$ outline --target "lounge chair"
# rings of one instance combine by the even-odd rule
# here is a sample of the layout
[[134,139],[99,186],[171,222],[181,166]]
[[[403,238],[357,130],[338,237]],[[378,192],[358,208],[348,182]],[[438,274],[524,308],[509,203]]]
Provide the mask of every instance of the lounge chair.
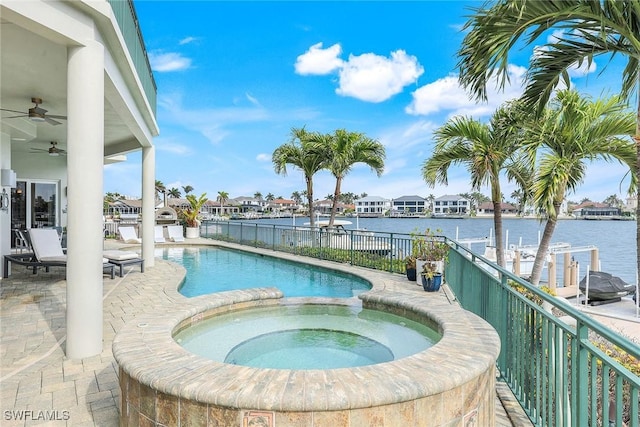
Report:
[[133,226],[120,226],[118,229],[122,242],[123,241],[126,243],[141,243],[141,239],[138,237],[136,232]]
[[183,233],[183,229],[182,225],[168,225],[167,228],[169,239],[174,242],[184,242],[185,240]]
[[24,252],[32,252],[31,245],[26,231],[20,230],[15,230],[15,246],[17,251],[22,254]]
[[157,243],[161,243],[166,242],[166,240],[164,236],[164,227],[160,225],[156,225],[154,229],[155,234],[154,235],[154,241]]
[[123,268],[126,266],[139,264],[142,273],[144,273],[144,261],[137,253],[132,251],[114,250],[107,250],[103,252],[103,256],[108,259],[110,263],[114,264],[119,267],[119,276],[123,278]]
[[[38,267],[44,267],[48,273],[50,267],[55,266],[66,267],[67,263],[67,256],[64,251],[60,242],[58,232],[54,229],[32,229],[28,231],[29,239],[33,250],[33,254],[4,255],[4,278],[8,277],[8,267],[9,263],[23,265],[33,269],[33,273],[36,273]],[[103,257],[103,269],[110,273],[112,280],[115,276],[115,264],[110,263],[109,260]]]

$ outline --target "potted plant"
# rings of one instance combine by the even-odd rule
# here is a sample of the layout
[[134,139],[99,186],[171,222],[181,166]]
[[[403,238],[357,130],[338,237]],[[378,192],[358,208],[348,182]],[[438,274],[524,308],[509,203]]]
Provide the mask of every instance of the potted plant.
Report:
[[432,261],[427,261],[424,265],[421,274],[421,278],[423,289],[428,292],[435,292],[439,290],[442,282],[442,272],[438,271],[437,263]]
[[417,277],[416,260],[417,259],[413,256],[407,256],[405,259],[405,267],[407,278],[407,279],[411,281],[415,281]]
[[181,210],[181,214],[183,217],[186,224],[186,238],[199,238],[200,213],[200,209],[207,202],[206,193],[204,193],[198,198],[192,194],[187,194],[186,197],[190,205],[189,208]]
[[[441,233],[440,229],[434,231],[428,228],[422,233],[415,231],[411,233],[412,239],[412,255],[416,260],[416,267],[417,271],[422,272],[425,264],[429,262],[435,263],[437,271],[441,273],[444,271],[444,265],[448,257],[449,245],[443,239],[436,235]],[[422,280],[419,274],[415,281],[418,285],[422,284]]]

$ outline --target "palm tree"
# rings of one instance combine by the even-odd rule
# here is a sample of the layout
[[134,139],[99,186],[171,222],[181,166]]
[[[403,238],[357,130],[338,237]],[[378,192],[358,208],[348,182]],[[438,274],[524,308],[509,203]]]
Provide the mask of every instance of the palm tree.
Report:
[[[621,98],[628,101],[637,92],[637,116],[635,122],[636,155],[632,167],[636,179],[640,171],[640,57],[640,8],[637,1],[601,1],[581,0],[560,2],[542,1],[498,0],[488,8],[483,7],[474,9],[475,14],[465,25],[464,30],[470,30],[465,37],[459,52],[460,81],[476,98],[486,99],[488,81],[496,75],[502,88],[508,79],[509,51],[522,40],[528,45],[535,44],[543,46],[529,63],[528,75],[529,79],[523,97],[527,105],[534,106],[540,114],[560,80],[568,84],[568,72],[572,66],[590,65],[596,56],[607,55],[605,63],[611,62],[611,57],[620,56],[626,58],[626,65],[622,72]],[[636,210],[637,271],[640,271],[640,203],[638,203]],[[544,44],[537,39],[555,29],[563,30],[565,34]],[[636,187],[636,200],[640,202],[640,186]]]
[[451,165],[458,164],[465,164],[470,174],[472,189],[479,189],[484,185],[489,184],[491,191],[491,200],[493,204],[497,263],[501,266],[505,266],[502,225],[502,197],[500,181],[500,175],[503,170],[510,167],[513,152],[515,151],[518,131],[514,111],[517,107],[509,104],[498,109],[492,117],[489,124],[482,123],[469,117],[454,117],[434,132],[436,143],[432,156],[423,162],[422,174],[426,183],[433,188],[439,182],[447,186],[448,180],[448,170]]
[[223,215],[223,212],[224,204],[228,201],[229,195],[227,192],[223,191],[219,191],[216,199],[220,204],[220,215]]
[[262,200],[263,197],[261,192],[259,191],[257,191],[255,192],[253,197],[258,200]]
[[185,194],[186,195],[193,191],[195,189],[190,185],[185,185],[187,186],[182,186],[182,188]]
[[624,205],[624,201],[619,198],[616,194],[614,194],[609,196],[603,200],[603,203],[614,207],[621,207]]
[[181,197],[181,193],[180,190],[174,187],[172,187],[169,191],[168,189],[167,195],[172,198],[179,198]]
[[275,149],[272,155],[272,160],[275,172],[282,175],[286,176],[287,172],[287,165],[291,165],[299,169],[303,172],[306,184],[306,193],[311,227],[314,227],[313,204],[313,176],[325,167],[327,159],[325,155],[315,148],[313,144],[310,140],[310,134],[304,128],[291,128],[291,140]]
[[294,202],[299,205],[302,201],[302,194],[298,191],[294,191],[291,195],[291,197]]
[[207,201],[206,193],[204,193],[197,198],[191,194],[187,194],[186,198],[189,203],[189,207],[181,211],[182,215],[184,216],[187,227],[194,228],[199,227],[200,222],[199,220],[200,214],[200,210]]
[[[601,159],[607,161],[616,160],[632,168],[635,160],[635,148],[631,141],[621,136],[634,133],[635,121],[633,113],[629,112],[618,97],[593,101],[586,97],[582,97],[575,91],[565,90],[560,92],[540,118],[530,121],[527,126],[524,149],[537,156],[538,165],[532,187],[534,205],[538,210],[546,212],[547,219],[534,264],[530,280],[533,285],[539,285],[543,265],[556,224],[561,205],[567,193],[574,190],[583,181],[586,171],[586,162]],[[631,187],[635,186],[635,177],[632,177]]]
[[166,206],[166,188],[164,184],[160,180],[156,180],[155,182],[155,186],[156,198],[161,201],[160,197],[160,193],[162,193],[164,197],[164,206]]
[[315,134],[313,139],[318,145],[321,154],[326,153],[329,157],[329,161],[326,167],[336,179],[336,183],[333,198],[329,227],[333,226],[338,203],[340,199],[342,181],[356,163],[363,163],[371,167],[376,173],[378,177],[381,176],[384,170],[385,150],[383,144],[358,132],[349,132],[343,129],[338,129],[331,135],[325,135]]

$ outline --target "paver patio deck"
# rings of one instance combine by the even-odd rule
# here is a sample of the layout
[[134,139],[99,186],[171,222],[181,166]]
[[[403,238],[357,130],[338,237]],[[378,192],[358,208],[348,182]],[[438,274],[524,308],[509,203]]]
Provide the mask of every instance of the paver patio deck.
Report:
[[[173,298],[163,291],[167,287],[177,287],[185,273],[182,267],[166,261],[156,259],[155,267],[147,268],[143,274],[137,266],[128,268],[124,277],[104,278],[104,340],[103,351],[100,355],[79,360],[69,360],[64,356],[65,334],[65,269],[53,268],[50,273],[39,272],[35,275],[25,269],[15,268],[10,277],[0,282],[0,407],[3,427],[40,425],[53,426],[117,426],[120,401],[117,366],[111,353],[111,344],[116,333],[125,323],[142,313],[151,313]],[[526,426],[531,424],[505,385],[498,382],[496,404],[497,426]],[[444,292],[432,294],[423,292],[418,286],[397,275],[391,275],[390,285],[424,298],[447,298]],[[106,241],[107,249],[121,247],[117,242]],[[211,244],[211,241],[197,240],[195,244]]]

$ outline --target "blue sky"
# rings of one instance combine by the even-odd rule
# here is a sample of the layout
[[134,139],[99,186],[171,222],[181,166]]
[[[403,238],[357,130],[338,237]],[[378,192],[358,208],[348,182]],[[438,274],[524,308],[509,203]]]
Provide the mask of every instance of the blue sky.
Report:
[[[460,31],[472,7],[482,5],[476,1],[351,2],[139,1],[134,2],[158,87],[157,118],[161,135],[154,139],[156,150],[156,178],[169,188],[193,185],[195,194],[205,193],[213,200],[221,190],[232,197],[251,196],[257,192],[290,198],[292,192],[306,189],[302,174],[290,167],[287,176],[275,175],[270,153],[289,140],[292,127],[328,133],[340,128],[362,133],[383,143],[386,150],[385,172],[380,178],[365,165],[355,166],[343,182],[342,191],[391,198],[407,195],[436,196],[471,192],[468,174],[462,169],[450,169],[448,186],[428,187],[421,178],[420,167],[433,151],[432,132],[450,117],[462,114],[486,121],[499,104],[522,93],[522,78],[533,49],[514,50],[510,62],[511,85],[502,93],[490,88],[489,103],[478,104],[470,100],[457,81],[456,54],[464,35]],[[624,199],[626,185],[619,185],[625,170],[616,164],[595,164],[589,167],[585,183],[568,199],[578,201],[585,197],[598,202],[615,193]],[[616,94],[619,87],[622,66],[614,62],[601,74],[606,57],[599,59],[590,70],[575,70],[571,80],[580,91],[596,96]],[[116,192],[135,197],[141,194],[140,153],[133,153],[125,163],[105,166],[105,192]],[[321,199],[333,192],[335,181],[327,171],[315,175],[314,196]],[[509,199],[514,187],[503,181],[503,194]]]

